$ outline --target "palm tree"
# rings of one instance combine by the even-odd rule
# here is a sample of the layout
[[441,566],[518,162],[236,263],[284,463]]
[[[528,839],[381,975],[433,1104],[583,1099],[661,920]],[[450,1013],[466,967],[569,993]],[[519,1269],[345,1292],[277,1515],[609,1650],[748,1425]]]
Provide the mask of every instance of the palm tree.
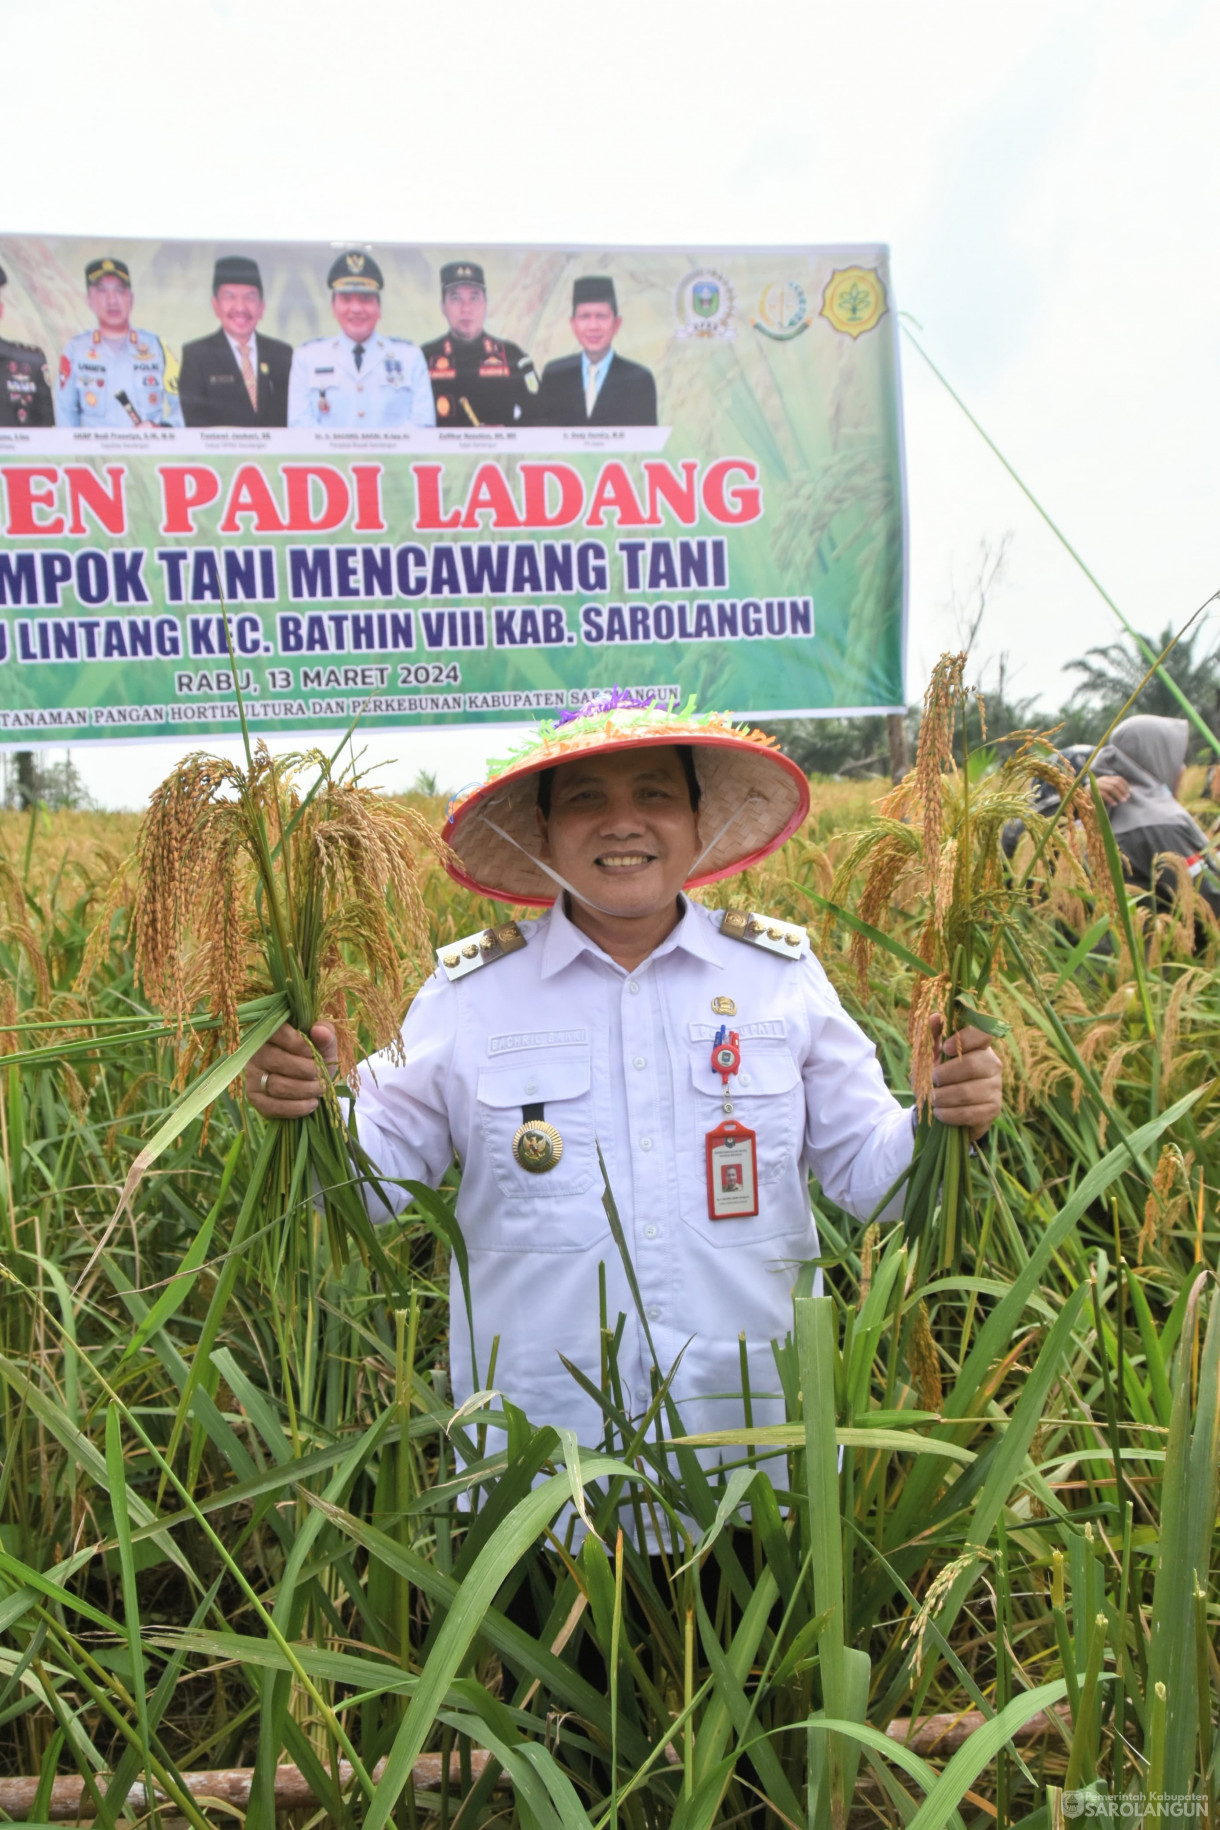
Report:
[[[1133,638],[1124,638],[1107,645],[1091,647],[1083,656],[1066,663],[1066,671],[1080,675],[1069,709],[1084,704],[1098,716],[1108,720],[1140,687],[1149,665]],[[1212,730],[1220,730],[1220,672],[1216,647],[1199,652],[1205,631],[1201,628],[1181,638],[1164,659],[1162,667]],[[1132,710],[1153,715],[1182,717],[1182,708],[1159,671],[1141,689]],[[1173,626],[1167,625],[1158,637],[1140,636],[1141,640],[1153,654],[1161,654],[1173,638]]]

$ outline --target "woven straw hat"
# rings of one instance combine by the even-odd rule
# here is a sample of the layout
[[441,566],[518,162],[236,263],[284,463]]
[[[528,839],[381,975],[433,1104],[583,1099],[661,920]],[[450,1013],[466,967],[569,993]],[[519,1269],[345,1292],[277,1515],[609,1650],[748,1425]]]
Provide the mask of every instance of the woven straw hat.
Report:
[[775,740],[714,713],[695,713],[693,700],[673,710],[614,688],[553,723],[540,723],[534,736],[503,761],[490,764],[488,780],[452,801],[443,835],[455,855],[449,873],[467,888],[507,903],[545,906],[555,901],[556,885],[536,861],[539,837],[536,813],[539,772],[578,757],[646,747],[690,745],[701,794],[698,816],[700,843],[707,848],[686,886],[693,889],[750,867],[781,846],[807,816],[810,800],[808,781],[798,766],[778,750]]

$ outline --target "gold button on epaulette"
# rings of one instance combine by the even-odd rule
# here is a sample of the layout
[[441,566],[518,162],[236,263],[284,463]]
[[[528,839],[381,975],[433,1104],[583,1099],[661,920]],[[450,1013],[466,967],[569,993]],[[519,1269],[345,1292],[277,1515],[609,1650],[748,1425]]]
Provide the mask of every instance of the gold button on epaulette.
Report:
[[762,948],[789,959],[799,958],[808,948],[807,930],[803,927],[752,911],[730,908],[722,914],[721,933],[746,944]]
[[456,980],[526,946],[527,940],[516,922],[507,922],[484,930],[437,950],[437,958],[450,980]]

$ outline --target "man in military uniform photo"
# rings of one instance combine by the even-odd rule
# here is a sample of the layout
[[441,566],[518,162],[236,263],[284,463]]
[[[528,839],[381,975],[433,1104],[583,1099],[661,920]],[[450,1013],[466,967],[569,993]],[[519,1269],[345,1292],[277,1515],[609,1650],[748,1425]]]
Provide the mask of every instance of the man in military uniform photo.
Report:
[[[28,427],[48,427],[54,425],[54,409],[45,354],[36,346],[15,342],[0,336],[0,428]],[[0,317],[3,317],[3,290],[7,283],[7,273],[0,265]]]
[[425,344],[422,352],[427,363],[439,425],[517,425],[528,423],[539,385],[532,359],[516,344],[486,333],[487,296],[484,270],[477,262],[464,260],[445,263],[440,272],[442,310],[449,326],[448,333]]
[[538,424],[554,426],[602,426],[657,425],[657,406],[655,380],[649,368],[620,356],[612,347],[621,325],[613,280],[607,276],[577,277],[573,289],[571,327],[582,353],[548,362],[544,370],[533,420]]
[[426,362],[418,346],[408,339],[385,336],[378,332],[384,276],[376,260],[360,250],[348,250],[333,262],[327,277],[339,334],[309,341],[295,350],[289,378],[288,425],[347,430],[369,430],[435,425],[435,411]]
[[258,262],[248,256],[228,255],[215,260],[211,304],[221,327],[210,335],[184,344],[179,393],[186,426],[216,427],[285,426],[287,422],[289,376],[293,354],[290,344],[261,334],[257,329],[266,307]]
[[87,297],[97,319],[97,328],[73,336],[61,356],[55,408],[57,425],[68,427],[130,430],[132,426],[181,427],[183,422],[178,393],[178,361],[155,333],[131,327],[133,296],[129,269],[123,260],[106,255],[88,262],[86,269]]

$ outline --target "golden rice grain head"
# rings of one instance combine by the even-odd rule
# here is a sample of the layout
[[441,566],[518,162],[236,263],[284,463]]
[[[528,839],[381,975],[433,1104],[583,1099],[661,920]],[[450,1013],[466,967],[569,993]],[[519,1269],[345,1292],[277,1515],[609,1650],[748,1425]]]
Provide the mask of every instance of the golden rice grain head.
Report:
[[1161,1080],[1160,1084],[1162,1101],[1166,1100],[1178,1062],[1179,1043],[1186,1009],[1197,993],[1202,993],[1212,980],[1213,974],[1210,968],[1186,967],[1179,974],[1163,1013],[1160,1035]]
[[874,1258],[880,1239],[880,1226],[875,1220],[866,1228],[861,1241],[861,1272],[859,1290],[858,1307],[862,1309],[871,1288],[874,1266]]
[[950,986],[949,974],[942,972],[934,978],[920,976],[913,985],[907,1032],[911,1043],[911,1084],[921,1113],[929,1112],[933,1084],[932,1079],[937,1057],[937,1047],[929,1020],[935,1012],[945,1016],[945,1004]]
[[52,978],[49,962],[38,935],[28,919],[21,919],[0,924],[0,940],[11,940],[17,947],[28,968],[33,984],[35,1001],[41,1006],[49,1005],[52,997]]
[[912,1377],[922,1408],[939,1413],[943,1402],[943,1390],[939,1356],[932,1330],[927,1303],[922,1299],[915,1305],[907,1346],[907,1357]]
[[943,923],[955,899],[957,883],[959,851],[957,837],[951,837],[942,844],[936,872],[933,895],[933,905],[937,921]]
[[963,679],[967,656],[961,652],[955,654],[943,654],[934,667],[924,699],[915,767],[916,789],[922,815],[925,868],[930,868],[929,861],[939,854],[943,822],[941,779],[945,771],[954,772],[953,739],[956,714],[964,695]]
[[973,1547],[952,1560],[939,1571],[929,1586],[921,1606],[908,1627],[903,1644],[913,1648],[913,1666],[917,1677],[921,1674],[927,1635],[933,1619],[961,1575],[980,1560],[981,1553]]
[[1177,1144],[1168,1143],[1162,1146],[1150,1190],[1145,1202],[1143,1221],[1137,1244],[1137,1264],[1143,1264],[1146,1251],[1154,1246],[1165,1251],[1174,1229],[1181,1223],[1190,1202],[1194,1151],[1183,1153]]
[[1098,1116],[1099,1145],[1104,1143],[1108,1125],[1108,1114],[1122,1103],[1117,1098],[1117,1086],[1127,1062],[1132,1059],[1140,1066],[1147,1053],[1147,1038],[1142,1036],[1119,1044],[1109,1056],[1101,1077],[1102,1106]]
[[182,1022],[186,1014],[183,951],[185,937],[192,932],[202,898],[213,881],[217,797],[226,789],[239,793],[244,783],[240,770],[226,761],[196,753],[180,763],[154,792],[136,843],[137,888],[132,918],[136,977],[158,1008]]

